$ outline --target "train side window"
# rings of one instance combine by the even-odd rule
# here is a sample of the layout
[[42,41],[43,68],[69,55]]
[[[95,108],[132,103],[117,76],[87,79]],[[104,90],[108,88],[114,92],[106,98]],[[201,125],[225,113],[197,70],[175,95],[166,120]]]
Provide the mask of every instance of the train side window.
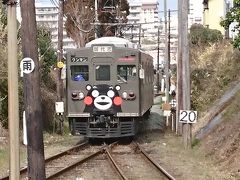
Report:
[[134,65],[118,65],[117,68],[117,75],[118,81],[122,81],[125,82],[129,80],[134,80],[136,79],[137,71],[136,66]]
[[96,80],[99,81],[110,81],[110,65],[98,65],[95,67],[96,73]]
[[89,79],[89,69],[88,65],[75,65],[70,67],[71,71],[71,77],[73,81],[88,81]]

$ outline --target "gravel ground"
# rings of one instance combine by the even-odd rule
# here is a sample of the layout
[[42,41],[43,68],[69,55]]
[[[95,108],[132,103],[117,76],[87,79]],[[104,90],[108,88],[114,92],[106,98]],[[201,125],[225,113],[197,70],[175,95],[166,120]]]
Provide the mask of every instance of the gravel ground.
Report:
[[213,180],[217,180],[228,179],[225,174],[218,169],[211,158],[204,155],[204,152],[200,150],[198,146],[196,146],[192,149],[186,150],[183,146],[182,137],[180,137],[165,128],[165,122],[162,111],[160,108],[161,97],[156,97],[154,103],[154,105],[151,110],[151,114],[149,120],[145,123],[147,123],[146,128],[143,133],[142,133],[136,138],[144,148],[154,159],[177,179],[180,180],[207,180],[205,179]]
[[[156,97],[155,100],[154,105],[151,110],[151,114],[148,120],[144,122],[143,129],[141,133],[137,135],[136,139],[140,144],[150,155],[156,161],[164,168],[174,177],[178,180],[220,180],[229,179],[226,174],[220,171],[213,161],[209,156],[205,156],[204,152],[200,150],[198,146],[196,146],[192,149],[188,150],[184,149],[182,141],[182,137],[176,135],[170,131],[165,129],[165,121],[163,115],[162,110],[160,109],[161,97]],[[106,176],[106,172],[112,173],[112,171],[105,161],[99,161],[99,165],[98,168],[89,166],[89,171],[82,171],[80,167],[79,172],[83,172],[77,175],[82,180],[89,180],[98,178],[99,179],[112,179]],[[148,179],[160,179],[152,176],[150,171],[145,171],[146,168],[141,165],[141,163],[137,163],[137,159],[134,158],[127,155],[124,155],[120,157],[121,164],[126,162],[126,168],[128,168],[127,164],[135,164],[136,168],[133,172],[138,172],[138,175],[134,175],[129,179],[134,179],[134,177],[138,177],[135,179],[147,179],[144,177],[148,177]],[[101,173],[105,174],[101,176]]]

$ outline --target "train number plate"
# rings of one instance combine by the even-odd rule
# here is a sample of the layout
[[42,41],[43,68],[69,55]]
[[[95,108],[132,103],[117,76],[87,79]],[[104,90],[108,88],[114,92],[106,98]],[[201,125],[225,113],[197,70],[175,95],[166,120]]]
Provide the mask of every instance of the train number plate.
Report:
[[93,46],[93,52],[98,52],[102,53],[107,52],[112,52],[112,46]]

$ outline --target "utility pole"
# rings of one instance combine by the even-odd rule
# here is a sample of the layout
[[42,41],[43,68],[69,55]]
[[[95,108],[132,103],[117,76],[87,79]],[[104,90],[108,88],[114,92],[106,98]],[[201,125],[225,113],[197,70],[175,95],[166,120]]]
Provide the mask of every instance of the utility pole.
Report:
[[131,29],[131,40],[133,43],[133,30],[134,26],[132,24]]
[[[189,68],[190,70],[189,63],[189,51],[188,32],[188,19],[189,5],[189,1],[187,0],[182,0],[182,9],[181,7],[182,15],[182,21],[181,25],[182,33],[181,41],[182,47],[182,73],[182,92],[183,98],[182,96],[183,104],[183,109],[181,110],[190,110],[190,75]],[[183,136],[184,146],[185,148],[189,148],[191,147],[192,135],[192,131],[191,124],[187,123],[183,123]]]
[[7,4],[8,8],[7,22],[8,28],[8,116],[9,120],[10,152],[10,172],[9,177],[10,175],[10,180],[19,180],[20,176],[19,149],[19,109],[18,86],[18,71],[17,48],[17,28],[16,11],[16,7],[17,3],[15,0],[12,0],[8,1],[3,1],[3,4]]
[[[229,39],[230,36],[229,31],[229,26],[225,31],[225,39]],[[230,1],[226,2],[226,13],[229,12],[230,8]]]
[[[61,63],[63,59],[63,16],[64,0],[59,0],[59,4],[58,21],[58,48],[57,52],[58,58],[57,56],[58,63]],[[57,73],[57,100],[58,102],[62,102],[63,100],[63,80],[61,78],[61,67],[58,66]],[[60,132],[62,135],[63,127],[63,121],[64,119],[62,114],[60,114],[58,115],[60,126]]]
[[[98,23],[99,22],[98,17],[98,0],[95,0],[95,23]],[[95,24],[95,38],[98,38],[98,25]]]
[[[168,13],[168,37],[167,44],[168,42],[167,50],[168,48],[167,53],[168,65],[169,73],[170,71],[170,65],[171,53],[170,55],[171,51],[171,28],[170,30],[171,25],[170,20],[171,22],[171,16],[170,18],[171,12],[169,8]],[[173,124],[174,126],[172,112],[171,114],[170,118],[171,116],[169,123],[172,130],[173,128]],[[170,84],[171,86],[170,79],[170,74],[168,77],[168,91],[169,89],[168,93],[170,90]],[[169,100],[168,102],[170,102]]]
[[170,59],[168,59],[168,34],[167,19],[167,0],[164,0],[164,12],[165,28],[165,77],[166,75],[165,79],[166,89],[165,88],[166,103],[169,103],[169,63]]
[[160,72],[159,64],[159,60],[160,56],[159,58],[160,48],[160,29],[158,26],[158,39],[157,43],[158,41],[157,54],[157,93],[159,93],[160,89],[160,73],[159,70]]
[[141,24],[139,24],[139,48],[141,48]]
[[22,49],[23,57],[29,57],[34,61],[35,65],[35,69],[29,74],[24,74],[24,98],[26,115],[27,127],[27,138],[28,146],[27,144],[28,166],[28,179],[41,180],[46,179],[45,172],[44,152],[43,135],[43,126],[42,111],[40,93],[39,63],[38,55],[37,38],[37,34],[36,17],[34,1],[30,0],[23,0],[20,1],[22,21],[21,29],[22,37]]
[[[169,8],[168,13],[168,66],[170,70],[170,66],[171,52],[171,21],[170,23],[171,19],[171,12]],[[170,82],[169,80],[169,85],[170,83]],[[170,79],[170,77],[168,78]]]
[[178,135],[182,135],[183,131],[182,127],[182,123],[179,123],[179,118],[180,110],[183,110],[183,95],[182,78],[182,62],[183,64],[182,55],[182,27],[181,29],[182,21],[182,0],[178,0],[178,52],[177,69],[177,100],[176,123],[176,132]]

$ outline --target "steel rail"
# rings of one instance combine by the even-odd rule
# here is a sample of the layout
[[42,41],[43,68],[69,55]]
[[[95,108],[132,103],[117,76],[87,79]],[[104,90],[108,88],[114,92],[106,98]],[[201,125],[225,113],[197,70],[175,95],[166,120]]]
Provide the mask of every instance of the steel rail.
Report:
[[[96,151],[98,152],[93,153],[90,155],[74,163],[58,171],[53,174],[48,176],[46,179],[48,180],[54,178],[55,178],[66,172],[79,165],[82,164],[88,160],[91,159],[96,156],[104,152],[107,145],[105,145],[101,148],[99,149],[101,150]],[[113,145],[118,143],[119,142],[115,142],[110,145],[109,146]]]
[[107,153],[108,158],[111,162],[118,173],[123,180],[127,180],[128,179],[124,174],[123,172],[119,167],[116,162],[113,158],[110,152],[109,153],[109,148],[106,148],[105,151],[106,155]]
[[100,154],[104,151],[104,148],[101,148],[101,149],[94,153],[86,157],[85,158],[78,161],[58,171],[53,174],[48,176],[46,179],[48,180],[49,179],[55,178],[66,172],[75,167],[81,164],[94,157]]
[[140,146],[138,143],[135,143],[135,144],[140,151],[146,158],[147,159],[160,171],[165,175],[165,177],[169,179],[170,180],[175,180],[175,178],[171,175],[162,167],[154,160],[147,154],[145,150],[141,147]]
[[[64,151],[52,156],[45,159],[45,163],[46,163],[50,161],[54,160],[67,154],[70,152],[80,148],[82,148],[90,144],[88,142],[84,142],[80,144],[72,147]],[[20,170],[20,175],[27,172],[27,166],[22,168]],[[9,180],[9,176],[5,176],[5,177],[0,178],[0,180]]]

